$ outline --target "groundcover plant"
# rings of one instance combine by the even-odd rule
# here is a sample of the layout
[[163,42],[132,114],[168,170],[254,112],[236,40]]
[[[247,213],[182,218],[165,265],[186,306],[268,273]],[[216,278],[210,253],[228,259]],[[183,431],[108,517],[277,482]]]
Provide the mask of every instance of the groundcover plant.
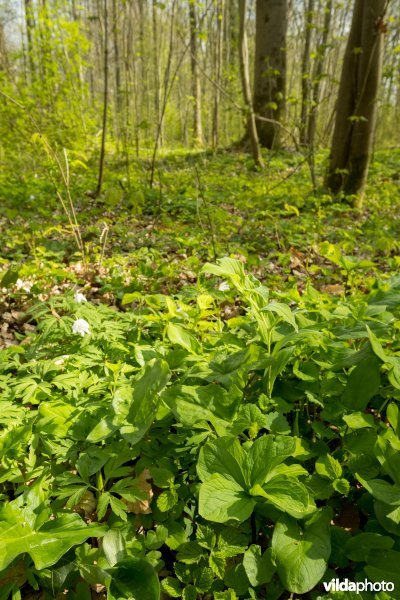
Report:
[[[397,402],[400,392],[399,324],[400,282],[395,278],[359,299],[329,296],[309,286],[302,292],[271,293],[235,259],[225,258],[203,266],[195,292],[167,295],[126,293],[122,299],[123,311],[87,300],[82,293],[66,292],[33,305],[30,314],[38,329],[21,343],[1,350],[1,425],[0,598],[92,598],[155,600],[160,598],[273,599],[302,596],[309,598],[351,598],[353,592],[329,591],[324,584],[334,580],[390,582],[400,591],[400,420]],[[221,318],[221,302],[235,298],[238,311],[228,320]],[[378,598],[397,598],[396,592],[380,592]],[[374,592],[362,592],[362,598],[375,598]]]

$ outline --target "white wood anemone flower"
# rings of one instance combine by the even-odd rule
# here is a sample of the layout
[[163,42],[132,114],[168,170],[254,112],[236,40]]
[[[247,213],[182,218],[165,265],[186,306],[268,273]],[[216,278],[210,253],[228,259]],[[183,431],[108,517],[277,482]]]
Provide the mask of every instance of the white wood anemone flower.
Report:
[[74,334],[80,334],[83,338],[85,334],[90,334],[90,328],[89,324],[86,320],[82,319],[78,319],[73,323],[72,328],[72,330]]
[[87,302],[87,299],[84,294],[79,291],[76,291],[74,295],[74,301],[78,303]]

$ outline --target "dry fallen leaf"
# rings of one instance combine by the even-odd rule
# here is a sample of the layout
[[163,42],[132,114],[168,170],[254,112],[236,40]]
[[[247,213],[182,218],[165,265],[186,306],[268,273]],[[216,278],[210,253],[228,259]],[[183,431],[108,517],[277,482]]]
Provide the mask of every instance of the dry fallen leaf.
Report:
[[128,512],[131,512],[135,514],[149,514],[152,512],[150,506],[151,501],[154,495],[151,485],[148,481],[152,478],[148,469],[144,469],[137,479],[137,487],[142,491],[146,493],[148,499],[144,500],[137,500],[134,502],[126,502],[128,508]]

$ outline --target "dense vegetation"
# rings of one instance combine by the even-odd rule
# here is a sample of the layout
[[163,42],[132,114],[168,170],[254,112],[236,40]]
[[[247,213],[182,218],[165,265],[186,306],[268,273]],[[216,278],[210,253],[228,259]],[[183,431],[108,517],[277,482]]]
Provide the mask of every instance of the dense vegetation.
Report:
[[[66,218],[43,174],[18,182],[3,179],[2,275],[1,432],[0,598],[102,598],[130,598],[150,600],[165,597],[190,599],[279,598],[348,598],[351,592],[325,593],[321,583],[333,578],[393,582],[399,590],[399,422],[397,402],[400,388],[398,246],[398,153],[378,153],[367,192],[369,210],[365,214],[314,191],[302,156],[280,154],[271,159],[268,172],[255,171],[247,157],[223,153],[167,154],[159,163],[159,189],[144,193],[139,185],[149,165],[135,162],[135,192],[128,196],[117,183],[124,177],[117,164],[106,182],[103,200],[91,203],[82,191],[92,186],[86,171],[78,164],[71,180],[86,258],[79,256]],[[397,598],[382,591],[376,598]]]
[[325,0],[205,0],[0,0],[0,600],[298,600],[400,600],[400,241],[399,144],[400,89],[399,4],[388,0],[356,0],[342,3]]

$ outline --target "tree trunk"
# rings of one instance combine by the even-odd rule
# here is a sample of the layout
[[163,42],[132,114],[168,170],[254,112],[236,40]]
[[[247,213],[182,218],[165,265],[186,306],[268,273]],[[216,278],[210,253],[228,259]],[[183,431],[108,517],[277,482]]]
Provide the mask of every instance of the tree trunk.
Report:
[[308,118],[307,131],[308,129],[307,137],[308,143],[311,148],[314,148],[315,144],[315,138],[318,110],[320,99],[321,80],[324,72],[328,39],[331,27],[332,11],[332,0],[327,0],[325,8],[325,13],[322,36],[321,42],[317,49],[317,54],[313,76],[311,95],[311,107]]
[[252,153],[256,164],[262,167],[263,163],[259,145],[258,135],[255,117],[252,102],[248,62],[248,50],[246,30],[246,0],[239,0],[239,52],[240,68],[242,83],[242,87],[244,99],[248,113],[248,132],[252,149]]
[[201,98],[201,83],[198,62],[198,31],[196,3],[192,0],[189,0],[190,37],[191,66],[192,86],[192,95],[194,100],[193,115],[193,134],[195,143],[202,145],[204,141],[202,123]]
[[353,15],[352,22],[343,64],[337,104],[337,110],[326,184],[334,194],[341,192],[347,195],[358,195],[361,200],[368,173],[368,169],[372,151],[377,109],[377,96],[382,73],[383,37],[385,30],[383,19],[388,4],[387,0],[356,0]]
[[310,56],[312,32],[314,15],[314,0],[308,0],[305,18],[305,41],[302,61],[301,82],[302,95],[301,98],[301,111],[300,134],[300,143],[304,145],[308,145],[308,139],[307,120],[310,104],[310,85],[311,81],[310,64]]
[[98,180],[95,195],[96,199],[100,195],[102,188],[104,167],[105,155],[105,147],[107,127],[108,99],[108,6],[107,4],[108,0],[104,0],[104,64],[103,81],[104,85],[103,96],[103,105],[102,128],[102,134],[100,154],[99,165]]
[[216,41],[215,64],[215,80],[216,84],[214,88],[213,126],[212,131],[212,136],[213,146],[217,147],[219,143],[220,115],[220,104],[222,76],[223,41],[223,24],[225,8],[225,0],[217,0],[217,22]]
[[34,54],[33,39],[34,25],[35,27],[33,9],[31,0],[24,0],[25,16],[27,43],[28,58],[30,74],[31,82],[35,79],[35,67]]
[[278,124],[282,121],[285,105],[286,57],[287,0],[256,0],[256,31],[255,54],[254,93],[254,109],[255,113],[267,119],[276,121],[277,123],[261,121],[258,130],[260,143],[264,147],[272,149],[280,147],[280,128]]

